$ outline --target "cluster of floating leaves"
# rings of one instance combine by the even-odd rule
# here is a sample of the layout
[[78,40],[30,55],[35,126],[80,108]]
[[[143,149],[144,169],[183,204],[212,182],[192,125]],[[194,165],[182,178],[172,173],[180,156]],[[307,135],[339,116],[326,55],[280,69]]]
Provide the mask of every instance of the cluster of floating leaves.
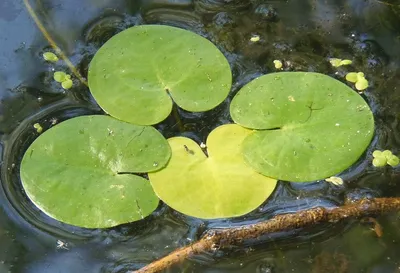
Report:
[[381,150],[377,150],[373,152],[373,158],[372,164],[376,167],[382,167],[386,165],[389,165],[393,167],[397,166],[400,162],[399,157],[398,157],[395,155],[389,150],[379,151]]
[[37,133],[41,134],[43,132],[43,128],[39,123],[35,123],[33,126],[35,130],[36,128]]
[[[64,72],[60,71],[56,71],[53,75],[54,80],[60,83],[61,83],[62,88],[66,90],[70,89],[73,85],[73,82],[71,78],[71,75],[67,74]],[[52,52],[44,52],[43,55],[42,54],[44,60],[50,62],[55,63],[59,61],[59,59],[57,55]]]
[[[355,87],[358,91],[362,91],[366,89],[369,85],[368,81],[365,77],[364,73],[362,72],[350,72],[346,74],[345,79],[351,83],[355,83]],[[352,60],[344,59],[344,60],[337,58],[331,58],[329,61],[333,67],[338,67],[343,66],[350,65],[352,64]]]
[[71,75],[64,73],[66,72],[60,71],[55,71],[53,77],[56,82],[62,83],[61,84],[61,85],[64,89],[68,90],[69,89],[73,86],[73,82],[71,78]]
[[[304,182],[323,179],[336,185],[344,182],[333,176],[355,163],[369,144],[374,131],[373,116],[366,102],[348,86],[326,75],[309,72],[279,72],[262,76],[245,85],[234,97],[230,106],[230,113],[235,123],[220,126],[210,133],[205,144],[199,145],[189,138],[175,137],[166,140],[152,125],[162,121],[171,113],[173,102],[187,111],[198,112],[210,110],[226,99],[231,88],[232,76],[229,63],[217,47],[203,37],[188,31],[168,26],[145,25],[133,27],[117,34],[102,46],[91,61],[88,77],[90,91],[102,109],[112,116],[83,116],[66,121],[44,132],[27,150],[21,164],[21,180],[28,197],[43,211],[57,220],[82,227],[109,227],[142,219],[156,209],[159,198],[176,210],[191,216],[209,219],[242,215],[256,209],[273,191],[278,180]],[[72,86],[71,76],[61,71],[56,71],[53,78],[66,89]],[[48,52],[42,56],[46,61],[55,62],[59,59],[55,54]],[[274,60],[275,69],[282,69],[282,61]],[[350,60],[339,60],[335,65],[348,65]],[[149,181],[134,173],[148,173]],[[255,34],[249,41],[258,42],[261,38]],[[55,172],[42,176],[50,167]],[[77,183],[77,177],[84,179],[86,183]],[[325,141],[334,135],[335,141]],[[42,132],[43,128],[36,126],[36,130]],[[186,48],[179,52],[175,48]]]
[[343,60],[338,58],[332,58],[329,60],[332,66],[334,67],[338,67],[352,64],[352,61],[347,59]]
[[364,73],[362,72],[351,72],[346,75],[346,80],[350,82],[355,83],[355,87],[358,91],[362,91],[366,89],[369,85],[368,81],[365,77]]

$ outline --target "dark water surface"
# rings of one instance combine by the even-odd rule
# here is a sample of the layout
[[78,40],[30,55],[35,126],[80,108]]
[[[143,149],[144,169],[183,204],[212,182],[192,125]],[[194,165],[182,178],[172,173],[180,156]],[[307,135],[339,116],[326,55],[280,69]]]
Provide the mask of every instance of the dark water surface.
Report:
[[[257,210],[244,217],[221,221],[202,221],[182,215],[161,204],[158,210],[145,220],[105,230],[89,230],[69,226],[51,219],[36,209],[23,193],[19,179],[19,162],[25,150],[37,135],[32,125],[38,121],[46,128],[67,118],[101,111],[92,98],[87,88],[76,81],[73,89],[65,92],[51,80],[54,69],[68,69],[62,64],[53,66],[43,61],[41,54],[50,47],[32,21],[21,0],[0,0],[0,134],[1,138],[0,239],[0,272],[48,273],[67,272],[124,272],[138,268],[198,238],[203,231],[210,227],[224,227],[256,222],[280,213],[291,212],[318,206],[330,207],[342,204],[346,199],[400,195],[400,168],[372,168],[371,163],[371,152],[376,149],[389,149],[400,155],[400,1],[356,0],[290,0],[286,1],[228,0],[70,0],[66,1],[30,0],[33,7],[47,29],[85,77],[89,62],[98,48],[113,35],[130,26],[151,23],[172,25],[188,29],[208,38],[218,46],[230,62],[234,77],[232,94],[221,106],[207,113],[193,114],[178,110],[183,123],[180,129],[171,117],[157,127],[168,137],[181,134],[203,142],[212,129],[230,120],[228,108],[230,98],[245,84],[259,75],[274,71],[272,60],[283,59],[287,70],[312,71],[324,73],[341,80],[347,71],[364,71],[371,87],[362,95],[373,109],[376,122],[376,135],[369,150],[352,168],[341,175],[346,183],[341,187],[322,182],[299,184],[281,182],[274,195]],[[247,272],[400,272],[400,221],[398,213],[376,219],[383,229],[383,235],[379,238],[374,230],[374,219],[338,224],[326,224],[309,229],[276,234],[247,246],[197,256],[165,272],[200,272],[204,273]],[[329,57],[348,58],[355,61],[351,67],[333,69],[328,62]],[[250,37],[257,34],[262,38],[258,43],[250,43]]]

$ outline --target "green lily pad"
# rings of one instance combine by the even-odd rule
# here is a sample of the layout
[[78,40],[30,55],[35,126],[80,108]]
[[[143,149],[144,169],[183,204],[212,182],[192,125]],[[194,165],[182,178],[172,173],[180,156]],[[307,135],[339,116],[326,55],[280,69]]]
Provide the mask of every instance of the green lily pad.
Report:
[[33,142],[24,155],[21,165],[21,180],[26,193],[33,203],[46,214],[58,220],[72,225],[89,228],[106,228],[141,219],[151,213],[157,206],[159,201],[152,189],[149,181],[132,173],[141,173],[157,170],[165,166],[169,159],[171,150],[167,142],[157,130],[148,126],[138,126],[116,120],[107,116],[82,116],[65,121],[46,131]]
[[259,174],[245,164],[240,149],[242,141],[252,131],[234,124],[227,124],[219,127],[212,131],[207,140],[208,158],[196,142],[184,137],[173,137],[168,140],[172,150],[172,156],[168,164],[164,169],[149,174],[150,181],[158,197],[174,209],[185,214],[195,217],[209,219],[239,216],[247,213],[255,209],[265,201],[275,188],[277,181]]
[[144,25],[133,27],[123,31],[113,37],[102,46],[91,61],[88,74],[88,81],[91,92],[101,108],[115,118],[135,124],[148,125],[155,124],[162,121],[170,114],[174,100],[178,106],[188,111],[197,112],[206,111],[215,107],[225,99],[230,91],[232,78],[229,64],[223,54],[208,40],[192,32],[174,27],[159,25]]
[[374,130],[374,122],[372,113],[366,102],[359,95],[346,85],[328,76],[318,73],[298,72],[273,73],[259,77],[243,87],[232,100],[230,111],[232,117],[235,122],[245,127],[258,130],[245,139],[243,145],[243,152],[246,162],[259,172],[267,176],[282,180],[298,182],[317,180],[332,176],[346,169],[356,162],[370,143]]

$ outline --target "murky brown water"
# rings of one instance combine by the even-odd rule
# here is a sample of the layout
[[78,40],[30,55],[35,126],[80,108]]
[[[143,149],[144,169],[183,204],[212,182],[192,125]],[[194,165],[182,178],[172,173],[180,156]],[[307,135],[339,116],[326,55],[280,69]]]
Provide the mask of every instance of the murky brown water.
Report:
[[[224,227],[260,221],[277,214],[319,206],[333,206],[342,204],[345,198],[358,198],[368,196],[400,196],[400,168],[374,169],[368,157],[373,149],[389,149],[400,155],[400,68],[400,1],[356,0],[325,1],[321,0],[255,1],[239,0],[72,0],[66,1],[34,0],[30,1],[48,30],[82,73],[86,76],[88,63],[99,47],[111,36],[128,27],[139,24],[166,24],[191,30],[213,41],[227,57],[232,67],[234,78],[232,93],[225,103],[210,112],[195,114],[179,110],[183,126],[178,126],[172,117],[157,126],[167,137],[180,134],[188,136],[199,142],[204,141],[209,132],[218,125],[229,122],[229,100],[245,84],[257,76],[273,71],[273,59],[283,59],[290,70],[313,71],[324,73],[343,80],[344,70],[331,69],[328,57],[350,58],[354,60],[354,70],[365,72],[371,86],[363,96],[371,106],[375,115],[377,131],[372,144],[365,157],[343,174],[345,185],[339,188],[327,183],[298,184],[282,182],[272,197],[256,211],[244,217],[218,221],[203,221],[182,215],[161,204],[158,210],[145,220],[106,230],[86,230],[65,225],[49,218],[36,209],[23,193],[18,176],[20,160],[24,151],[35,137],[32,124],[39,121],[45,128],[50,127],[55,118],[58,122],[77,115],[101,112],[85,87],[78,84],[70,91],[65,92],[52,82],[52,69],[41,59],[41,53],[49,47],[24,8],[22,1],[2,0],[0,4],[0,125],[2,160],[1,169],[0,208],[0,272],[48,273],[81,272],[125,272],[129,269],[136,269],[171,251],[196,239],[207,227]],[[349,222],[337,225],[327,224],[311,229],[275,234],[249,246],[197,256],[167,271],[212,273],[233,272],[400,272],[400,218],[396,213],[377,219],[383,230],[383,236],[378,238],[369,223]],[[253,33],[261,36],[261,41],[257,43],[248,42]],[[57,248],[57,240],[67,243],[67,249]]]

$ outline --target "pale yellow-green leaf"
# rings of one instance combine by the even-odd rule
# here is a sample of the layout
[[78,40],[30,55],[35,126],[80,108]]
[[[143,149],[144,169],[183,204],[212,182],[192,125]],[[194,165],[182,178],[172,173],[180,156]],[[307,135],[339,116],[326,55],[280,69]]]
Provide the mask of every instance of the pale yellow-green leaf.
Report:
[[332,66],[335,67],[339,67],[341,65],[341,61],[343,60],[336,58],[332,58],[329,60]]
[[65,72],[61,71],[56,71],[53,76],[54,80],[61,83],[66,80],[67,74]]
[[376,150],[372,153],[373,157],[379,157],[383,156],[383,152],[379,150]]
[[382,167],[386,165],[387,161],[384,157],[377,157],[375,158],[374,158],[372,162],[373,166],[378,167]]
[[243,215],[255,209],[262,204],[273,191],[276,185],[277,180],[261,175],[245,164],[241,151],[241,143],[252,131],[235,124],[227,124],[219,127],[212,131],[207,140],[208,158],[196,142],[184,137],[173,137],[168,140],[172,150],[172,156],[167,166],[159,171],[148,174],[150,181],[158,197],[175,210],[194,217],[209,219],[231,217]]
[[251,37],[250,40],[252,42],[258,42],[260,40],[260,36],[259,35],[255,35]]
[[372,155],[373,155],[374,159],[373,158],[372,164],[376,167],[382,167],[386,165],[387,164],[393,167],[397,166],[400,162],[400,159],[389,150],[384,150],[383,152],[378,150],[375,150]]
[[397,166],[400,162],[399,158],[397,156],[393,155],[391,157],[387,159],[387,164],[393,167]]
[[57,62],[59,59],[54,53],[50,52],[44,52],[43,55],[44,60],[51,62]]
[[339,66],[346,65],[348,65],[352,64],[352,61],[347,59],[343,60],[341,60],[339,64]]
[[43,128],[42,127],[39,123],[35,123],[33,126],[39,134],[43,132]]
[[276,69],[281,69],[283,65],[281,61],[279,60],[274,60],[273,62]]
[[345,78],[346,78],[346,80],[350,82],[355,83],[356,83],[358,79],[357,75],[358,76],[356,72],[351,72],[347,74]]
[[73,86],[73,82],[72,80],[67,78],[66,80],[61,83],[62,87],[67,90],[71,88]]
[[385,150],[382,152],[382,156],[386,158],[387,159],[393,155],[391,151],[389,150]]
[[368,82],[365,78],[362,78],[358,79],[355,85],[356,89],[360,91],[365,90],[367,87],[368,89]]

